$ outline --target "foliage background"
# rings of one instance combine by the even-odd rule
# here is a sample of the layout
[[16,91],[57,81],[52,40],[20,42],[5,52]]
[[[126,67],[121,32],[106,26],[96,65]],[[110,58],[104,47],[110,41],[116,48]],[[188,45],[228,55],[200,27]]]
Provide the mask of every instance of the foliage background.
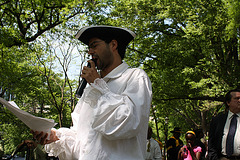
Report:
[[[70,73],[72,72],[79,77],[83,63],[87,57],[85,49],[73,36],[81,26],[94,25],[111,25],[129,28],[137,34],[136,38],[128,47],[125,60],[130,66],[143,68],[151,79],[153,87],[153,98],[151,112],[150,125],[154,127],[154,132],[157,139],[164,142],[166,134],[170,137],[170,131],[176,126],[181,127],[183,132],[198,128],[203,129],[206,140],[209,127],[209,123],[212,117],[226,110],[223,104],[224,96],[228,90],[240,87],[240,61],[239,48],[240,2],[232,0],[160,0],[131,0],[79,1],[48,1],[36,0],[32,1],[10,0],[0,0],[0,37],[0,96],[8,100],[13,100],[23,109],[39,116],[55,119],[58,123],[58,127],[64,126],[68,128],[71,124],[70,115],[77,101],[74,94],[79,82],[79,78],[70,79]],[[5,108],[1,106],[0,132],[5,144],[5,153],[11,153],[20,142],[31,137],[28,128],[22,124]],[[164,121],[165,117],[170,119],[167,127]],[[77,66],[70,72],[71,65]]]

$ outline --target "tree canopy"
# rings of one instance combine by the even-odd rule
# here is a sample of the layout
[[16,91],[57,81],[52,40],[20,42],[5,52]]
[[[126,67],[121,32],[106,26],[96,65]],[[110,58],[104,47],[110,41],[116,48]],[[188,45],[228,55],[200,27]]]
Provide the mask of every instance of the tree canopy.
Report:
[[[182,127],[183,131],[191,129],[202,128],[206,134],[209,129],[208,125],[212,117],[225,110],[223,103],[225,94],[228,90],[240,87],[240,69],[239,38],[240,16],[240,2],[232,0],[160,0],[135,0],[129,1],[125,0],[89,1],[49,1],[35,0],[31,1],[11,0],[0,0],[0,34],[1,38],[0,42],[0,96],[23,103],[22,108],[26,109],[39,105],[44,109],[44,105],[51,105],[49,114],[42,113],[42,116],[53,118],[60,121],[63,126],[70,126],[70,113],[77,102],[73,92],[78,80],[69,80],[67,73],[71,51],[66,51],[60,56],[54,53],[53,44],[57,41],[61,41],[60,47],[66,43],[76,47],[78,53],[82,56],[81,61],[86,57],[84,47],[80,47],[79,42],[73,40],[73,35],[81,26],[94,25],[111,25],[128,28],[135,32],[137,36],[127,49],[125,61],[133,67],[140,67],[146,71],[151,80],[153,88],[153,98],[151,110],[151,117],[156,121],[150,121],[151,125],[156,125],[155,130],[159,131],[160,140],[164,138],[164,117],[169,117],[169,131],[176,126]],[[14,129],[15,119],[9,126],[5,119],[10,114],[1,107],[3,118],[0,125]],[[62,74],[55,73],[53,65],[57,59],[63,69]]]

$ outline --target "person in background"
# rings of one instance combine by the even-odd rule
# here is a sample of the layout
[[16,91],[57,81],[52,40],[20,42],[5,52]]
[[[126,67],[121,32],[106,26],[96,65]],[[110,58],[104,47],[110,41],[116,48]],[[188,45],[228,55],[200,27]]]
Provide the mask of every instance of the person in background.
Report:
[[200,146],[202,149],[201,157],[200,160],[205,160],[206,158],[205,159],[206,151],[206,146],[201,140],[204,136],[202,129],[197,129],[195,130],[194,131],[195,135],[196,133],[196,138],[195,142],[196,146]]
[[89,85],[84,90],[83,94],[79,100],[72,114],[73,126],[69,128],[52,129],[49,140],[47,138],[48,134],[42,132],[32,131],[34,138],[42,144],[46,144],[45,149],[51,155],[58,156],[60,160],[141,160],[145,159],[148,124],[150,109],[152,98],[152,88],[150,80],[146,73],[141,68],[131,68],[128,64],[123,61],[126,49],[130,41],[134,40],[135,33],[127,29],[113,26],[91,26],[87,27],[82,27],[75,37],[88,46],[89,49],[88,54],[96,61],[96,65],[93,60],[87,61],[91,64],[91,68],[84,66],[82,72],[81,77],[85,79]]
[[12,156],[7,159],[9,159],[13,157],[19,152],[24,152],[22,151],[26,152],[25,155],[26,153],[25,159],[28,160],[47,160],[47,154],[44,149],[42,145],[36,143],[32,140],[24,140],[23,142],[18,145],[16,149],[11,155]]
[[149,126],[148,128],[147,143],[146,157],[145,160],[162,160],[162,156],[160,147],[158,142],[152,138],[152,136],[153,132],[151,127]]
[[182,147],[179,151],[178,156],[178,160],[200,160],[202,149],[201,147],[196,145],[195,140],[196,140],[196,136],[194,132],[192,131],[188,131],[187,133],[186,131],[185,137],[186,141],[186,145]]
[[178,158],[178,153],[180,149],[183,145],[183,143],[181,139],[180,140],[181,130],[179,127],[175,127],[173,131],[170,132],[173,133],[173,136],[171,137],[170,138],[167,142],[166,146],[167,148],[167,160],[177,160]]
[[231,90],[225,95],[225,99],[224,101],[227,111],[226,113],[220,114],[218,116],[214,117],[213,118],[210,124],[209,136],[208,145],[208,153],[207,158],[210,160],[230,160],[234,159],[236,160],[240,160],[240,106],[240,89],[233,89],[235,90]]
[[3,141],[1,135],[0,136],[0,160],[2,160],[2,158],[4,154]]
[[[153,139],[157,141],[160,147],[161,153],[163,153],[163,149],[164,147],[162,142],[157,139]],[[163,156],[163,155],[162,154],[162,156]]]

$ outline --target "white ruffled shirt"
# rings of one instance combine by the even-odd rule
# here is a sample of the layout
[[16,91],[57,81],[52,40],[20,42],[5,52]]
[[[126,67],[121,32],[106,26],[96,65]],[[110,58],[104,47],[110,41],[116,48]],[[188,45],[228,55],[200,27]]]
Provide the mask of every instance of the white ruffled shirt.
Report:
[[58,156],[60,160],[143,160],[145,156],[149,114],[152,97],[152,87],[148,76],[142,69],[136,68],[131,68],[124,62],[117,67],[102,79],[97,79],[90,85],[86,88],[75,109],[72,114],[73,126],[70,128],[61,128],[56,130],[59,140],[50,144],[45,145],[45,150],[51,155]]

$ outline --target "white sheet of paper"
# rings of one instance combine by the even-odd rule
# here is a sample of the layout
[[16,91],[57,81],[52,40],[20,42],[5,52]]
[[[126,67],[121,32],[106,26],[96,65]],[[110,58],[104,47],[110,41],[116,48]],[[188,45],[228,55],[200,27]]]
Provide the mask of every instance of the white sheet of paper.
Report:
[[19,109],[20,109],[14,101],[8,101],[8,103],[9,103],[13,106]]
[[49,119],[40,117],[37,117],[29,113],[22,110],[17,106],[15,102],[11,101],[12,102],[9,102],[4,99],[0,97],[0,102],[6,107],[16,116],[31,129],[35,131],[38,131],[48,133],[49,137],[50,136],[51,130],[57,123],[55,123],[53,119]]

